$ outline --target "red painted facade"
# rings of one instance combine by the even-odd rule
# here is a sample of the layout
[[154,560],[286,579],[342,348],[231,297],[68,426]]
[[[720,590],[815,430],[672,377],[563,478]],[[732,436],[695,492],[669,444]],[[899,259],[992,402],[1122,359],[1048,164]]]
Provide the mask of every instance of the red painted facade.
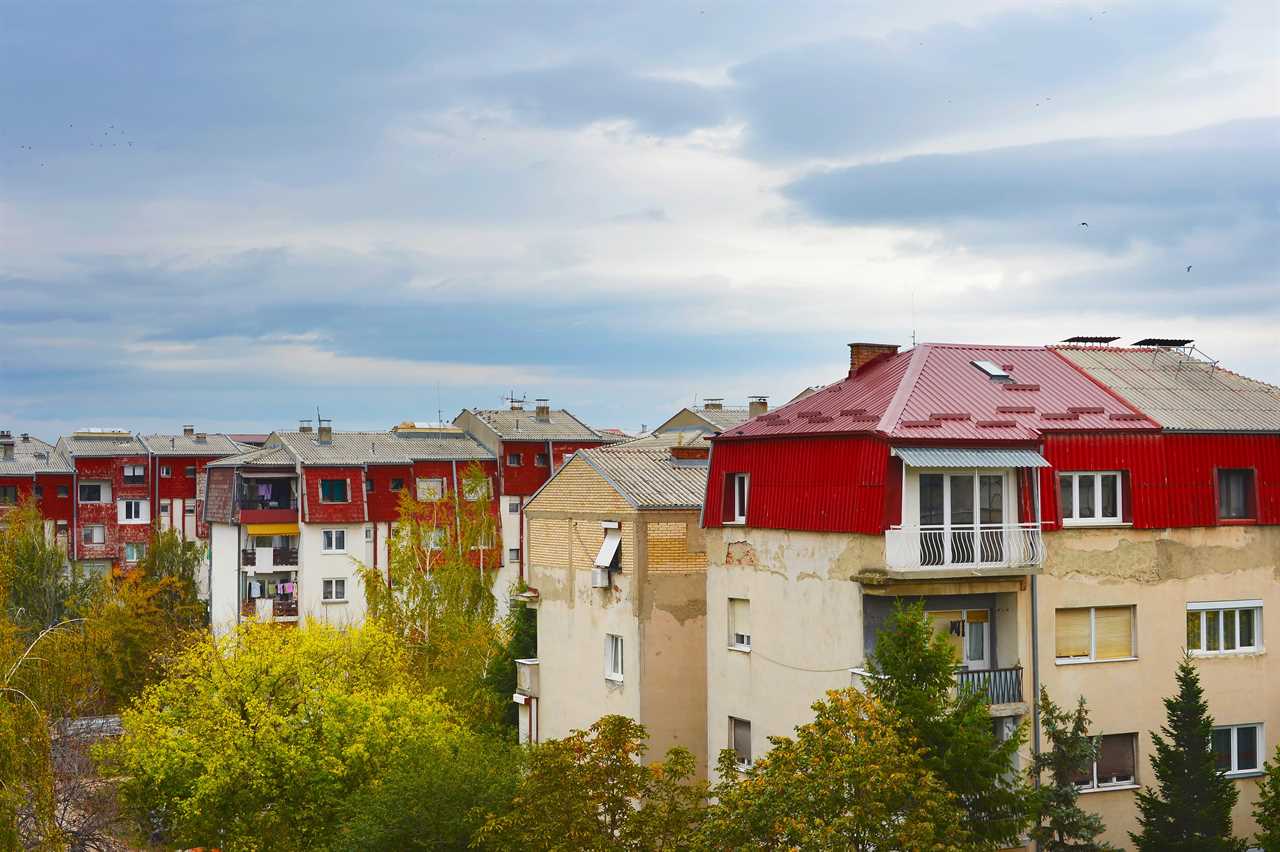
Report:
[[[501,467],[501,494],[507,496],[528,497],[537,491],[550,477],[553,467],[536,465],[538,455],[547,455],[550,446],[551,463],[556,470],[563,465],[565,456],[580,450],[600,446],[602,441],[520,441],[502,440],[501,445],[500,463]],[[511,454],[519,454],[522,460],[519,465],[507,464]]]
[[[310,466],[303,469],[302,485],[304,492],[302,521],[309,523],[360,523],[367,520],[363,469],[359,466],[335,467]],[[335,479],[347,481],[347,502],[325,502],[321,500],[321,481]]]
[[[123,524],[118,521],[119,501],[127,499],[151,500],[149,476],[145,476],[142,483],[125,483],[125,467],[132,464],[147,469],[147,459],[144,454],[112,457],[80,457],[74,459],[77,486],[90,482],[102,481],[110,484],[110,500],[99,503],[86,503],[79,500],[78,489],[73,490],[76,518],[73,533],[73,557],[82,560],[107,560],[118,566],[126,566],[125,543],[146,544],[150,537],[150,517],[147,523]],[[85,543],[82,536],[85,526],[100,525],[105,529],[102,544]]]

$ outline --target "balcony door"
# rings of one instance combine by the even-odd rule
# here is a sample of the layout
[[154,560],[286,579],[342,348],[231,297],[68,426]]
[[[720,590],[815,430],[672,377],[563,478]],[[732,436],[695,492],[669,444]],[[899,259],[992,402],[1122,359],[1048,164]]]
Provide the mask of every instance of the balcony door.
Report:
[[919,523],[921,530],[921,565],[999,563],[1005,560],[1006,481],[1008,474],[1004,472],[963,471],[957,472],[919,473]]
[[990,611],[985,609],[962,609],[964,610],[932,611],[926,613],[933,624],[935,632],[945,637],[954,649],[960,667],[970,671],[991,669],[990,642]]

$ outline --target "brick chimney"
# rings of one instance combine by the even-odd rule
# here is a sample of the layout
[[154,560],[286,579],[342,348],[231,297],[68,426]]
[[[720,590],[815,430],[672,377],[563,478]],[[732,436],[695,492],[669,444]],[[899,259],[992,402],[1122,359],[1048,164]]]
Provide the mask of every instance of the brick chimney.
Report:
[[704,410],[718,411],[723,409],[723,398],[705,398],[703,406]]
[[853,377],[858,371],[875,359],[881,356],[897,354],[898,345],[860,342],[849,343],[850,355],[850,362],[849,377]]
[[192,437],[195,433],[195,428],[193,424],[187,424],[183,426],[183,435],[187,437]]
[[543,398],[541,399],[536,399],[535,417],[539,422],[550,423],[550,408],[548,399]]
[[318,419],[317,443],[324,445],[328,445],[332,443],[332,429],[331,420],[327,419]]
[[0,431],[0,459],[5,460],[13,460],[15,456],[15,443],[10,430]]
[[768,410],[767,396],[758,395],[749,397],[748,410],[748,414],[749,418],[754,418],[766,413]]
[[304,433],[309,433],[313,431],[312,423],[311,419],[299,420],[299,432]]

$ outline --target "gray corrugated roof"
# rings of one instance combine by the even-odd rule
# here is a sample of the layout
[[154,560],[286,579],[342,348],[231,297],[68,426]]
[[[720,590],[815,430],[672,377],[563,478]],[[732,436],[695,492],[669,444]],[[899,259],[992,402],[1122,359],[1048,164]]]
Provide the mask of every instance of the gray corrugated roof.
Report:
[[143,444],[132,435],[127,438],[97,437],[84,437],[74,435],[60,437],[56,448],[71,458],[86,457],[144,456],[148,453]]
[[609,441],[616,440],[615,436],[607,436],[597,432],[563,409],[552,409],[546,422],[537,419],[535,412],[530,410],[488,410],[470,409],[472,413],[502,438],[510,440],[589,440]]
[[492,460],[493,455],[467,434],[431,436],[420,435],[405,437],[386,432],[334,432],[330,444],[320,444],[317,432],[276,432],[267,441],[268,448],[282,442],[305,464],[409,464],[416,460]]
[[1082,369],[1090,376],[1122,397],[1168,431],[1280,432],[1280,388],[1242,376],[1170,350],[1145,348],[1136,349],[1055,347],[1055,351]]
[[622,445],[585,450],[576,455],[581,457],[611,483],[628,502],[640,509],[700,509],[704,499],[708,467],[704,465],[681,465],[673,463],[668,450],[660,448],[628,448]]
[[275,446],[274,447],[256,448],[212,462],[206,467],[294,467],[297,460],[285,446]]
[[675,446],[693,446],[708,449],[710,444],[711,433],[701,432],[692,435],[686,432],[673,431],[645,435],[622,441],[611,446],[617,449],[651,449],[662,448],[666,449]]
[[693,407],[688,409],[713,425],[721,432],[740,424],[750,419],[748,407],[725,407],[718,409],[712,409],[704,407]]
[[204,442],[198,441],[195,436],[181,435],[145,435],[139,436],[140,441],[152,454],[160,456],[225,456],[239,452],[244,448],[225,434],[213,433],[207,435]]
[[36,438],[29,436],[25,439],[21,435],[13,437],[14,445],[14,460],[0,460],[0,476],[28,476],[38,473],[72,473],[74,469],[70,462],[52,446]]
[[921,468],[1037,468],[1050,466],[1040,453],[1032,449],[1002,448],[900,447],[894,447],[891,453],[902,459],[907,466]]

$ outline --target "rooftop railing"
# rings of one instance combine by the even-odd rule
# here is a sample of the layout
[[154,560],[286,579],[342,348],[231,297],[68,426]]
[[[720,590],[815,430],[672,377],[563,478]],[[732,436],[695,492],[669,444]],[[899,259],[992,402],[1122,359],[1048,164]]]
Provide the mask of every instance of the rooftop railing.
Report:
[[886,531],[886,560],[890,568],[965,567],[1014,567],[1040,565],[1045,558],[1041,526],[1033,522],[1016,524],[923,525],[912,527],[895,527]]

